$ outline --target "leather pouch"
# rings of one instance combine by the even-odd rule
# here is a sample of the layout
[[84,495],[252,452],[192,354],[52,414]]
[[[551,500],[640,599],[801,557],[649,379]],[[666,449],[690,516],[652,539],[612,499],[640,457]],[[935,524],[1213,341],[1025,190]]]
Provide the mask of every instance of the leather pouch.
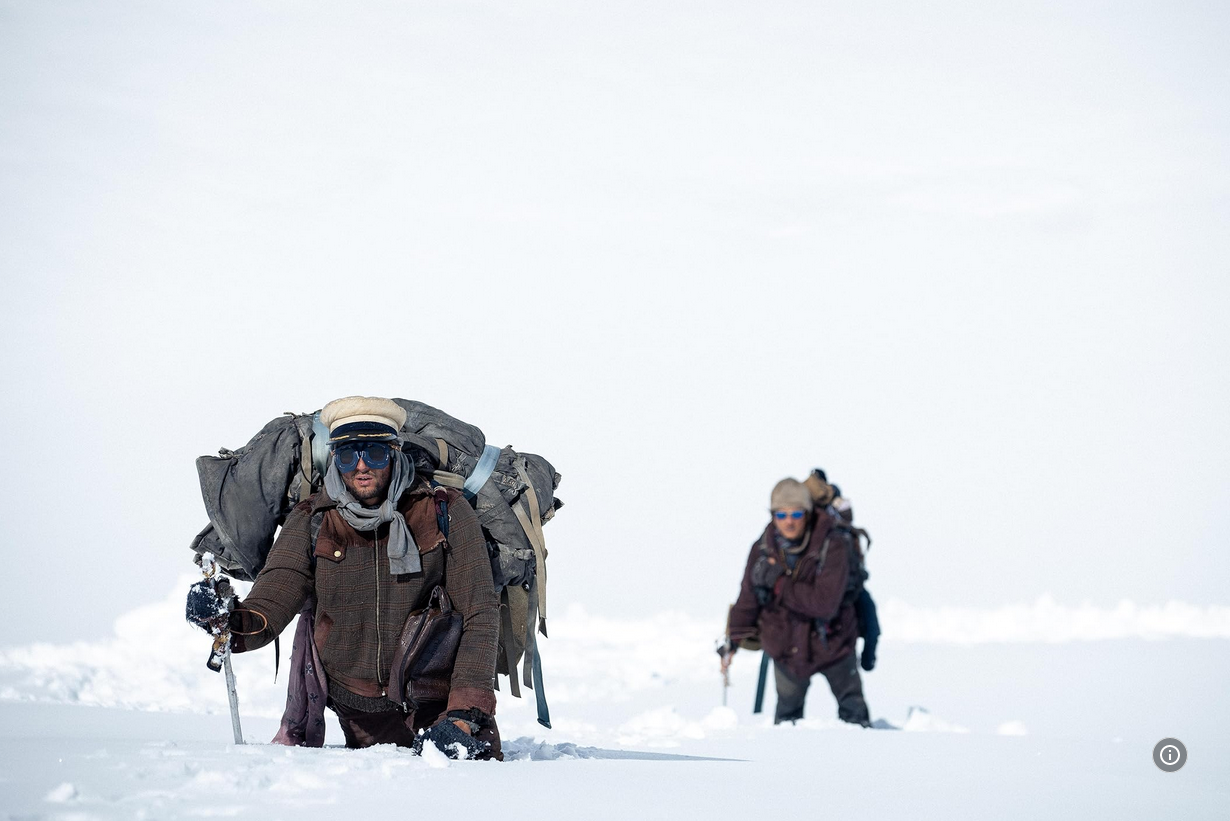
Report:
[[462,615],[453,609],[450,599],[441,586],[433,588],[427,608],[410,614],[400,636],[391,667],[388,692],[390,698],[398,698],[406,710],[417,709],[423,702],[446,701],[462,630]]

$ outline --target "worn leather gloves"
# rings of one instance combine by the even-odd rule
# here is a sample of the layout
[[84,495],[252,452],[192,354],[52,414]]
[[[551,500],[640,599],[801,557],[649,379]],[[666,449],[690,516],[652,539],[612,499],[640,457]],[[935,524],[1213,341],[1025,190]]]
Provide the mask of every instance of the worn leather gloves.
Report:
[[454,723],[455,718],[445,717],[419,734],[415,740],[414,752],[421,754],[424,744],[429,742],[433,744],[448,757],[454,759],[472,759],[490,750],[490,743],[481,741],[466,733]]
[[185,615],[187,621],[212,634],[216,634],[226,629],[229,616],[226,600],[234,595],[228,582],[223,578],[215,584],[208,581],[200,581],[190,587],[187,597]]

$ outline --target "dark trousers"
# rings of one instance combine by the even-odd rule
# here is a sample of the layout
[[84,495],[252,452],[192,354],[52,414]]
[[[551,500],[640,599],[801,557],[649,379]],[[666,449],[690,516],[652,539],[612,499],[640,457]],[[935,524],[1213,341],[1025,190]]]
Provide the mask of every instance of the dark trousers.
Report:
[[[825,677],[838,704],[838,716],[842,721],[869,726],[869,710],[864,698],[855,656],[851,654],[818,671]],[[799,682],[775,662],[774,673],[778,698],[774,722],[795,721],[803,717],[805,701],[811,678]]]
[[[426,704],[408,715],[398,711],[376,712],[364,712],[331,702],[331,706],[337,714],[348,748],[362,748],[378,744],[392,744],[412,748],[417,731],[433,725],[442,718],[445,711],[445,704]],[[492,744],[490,751],[478,758],[503,760],[498,727],[493,716],[487,726],[483,727],[475,734],[475,738]]]

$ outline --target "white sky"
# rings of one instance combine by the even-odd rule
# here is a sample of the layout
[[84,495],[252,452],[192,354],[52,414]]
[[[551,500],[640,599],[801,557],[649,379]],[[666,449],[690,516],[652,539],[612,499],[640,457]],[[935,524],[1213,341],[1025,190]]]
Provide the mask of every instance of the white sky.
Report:
[[844,487],[874,538],[871,591],[919,605],[988,606],[1050,594],[1063,602],[1226,603],[1230,400],[1230,231],[1230,14],[1217,3],[498,3],[0,3],[0,411],[8,469],[0,476],[0,642],[99,636],[134,603],[158,598],[191,561],[187,546],[205,520],[192,459],[243,442],[273,416],[355,392],[418,398],[483,427],[492,441],[547,455],[562,474],[565,508],[549,527],[551,613],[577,601],[596,613],[677,609],[722,617],[777,478],[821,465]]

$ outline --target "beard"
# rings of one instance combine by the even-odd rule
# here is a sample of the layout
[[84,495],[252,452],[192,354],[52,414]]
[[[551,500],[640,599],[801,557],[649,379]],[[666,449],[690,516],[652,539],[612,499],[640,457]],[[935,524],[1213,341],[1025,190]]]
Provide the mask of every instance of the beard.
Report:
[[[352,496],[364,507],[378,507],[385,499],[391,476],[391,470],[385,469],[380,471],[367,471],[359,473],[344,475],[344,483]],[[358,486],[355,481],[360,478],[375,480],[368,483],[366,489]]]

